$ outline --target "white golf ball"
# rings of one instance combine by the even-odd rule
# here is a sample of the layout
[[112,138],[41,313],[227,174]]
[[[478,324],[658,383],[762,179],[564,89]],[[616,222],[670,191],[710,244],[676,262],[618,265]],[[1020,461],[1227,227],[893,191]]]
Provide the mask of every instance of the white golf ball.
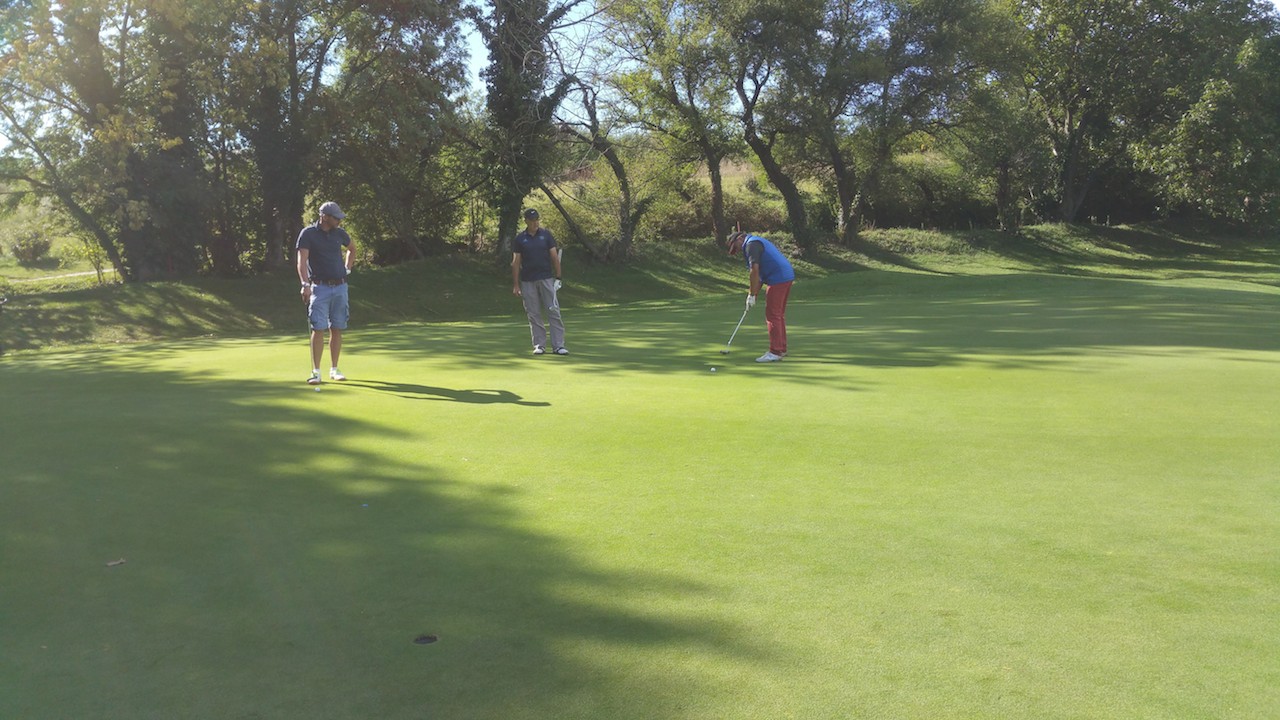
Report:
[[716,369],[717,368],[714,367],[710,368],[710,371],[714,373],[715,371],[716,373]]
[[314,388],[315,392],[321,392],[321,388],[320,387],[316,387]]

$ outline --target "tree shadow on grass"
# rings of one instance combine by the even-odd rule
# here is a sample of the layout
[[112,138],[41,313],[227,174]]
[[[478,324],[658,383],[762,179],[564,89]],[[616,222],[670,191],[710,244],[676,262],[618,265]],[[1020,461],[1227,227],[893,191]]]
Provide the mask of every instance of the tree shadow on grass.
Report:
[[1170,278],[1230,278],[1270,285],[1280,284],[1280,250],[1254,242],[1216,239],[1212,244],[1193,234],[1182,234],[1163,228],[1159,230],[1135,227],[1077,226],[1064,235],[1061,230],[1050,232],[1030,227],[989,247],[1000,255],[1055,274],[1089,277],[1124,277],[1134,279]]
[[[158,327],[167,337],[199,337],[215,329],[223,329],[241,335],[270,330],[269,324],[258,317],[239,311],[230,303],[193,302],[191,298],[199,290],[173,283],[142,283],[59,293],[28,295],[13,298],[0,322],[0,337],[4,338],[10,350],[42,350],[60,346],[72,346],[91,341],[98,336],[100,328],[111,328],[115,335],[112,340],[119,343],[152,340]],[[292,304],[299,314],[298,326],[305,329],[305,321],[300,304]],[[128,301],[115,302],[114,297],[128,294]]]
[[[279,718],[565,717],[566,706],[578,717],[684,717],[688,698],[725,690],[704,677],[674,678],[655,661],[651,673],[605,663],[612,649],[677,654],[690,647],[714,647],[736,658],[765,658],[768,652],[743,642],[744,632],[703,618],[657,616],[637,611],[646,596],[716,595],[724,589],[646,570],[608,571],[585,565],[563,541],[531,530],[519,509],[520,487],[479,487],[450,478],[429,460],[452,441],[446,428],[354,417],[340,410],[341,394],[308,394],[293,386],[159,370],[151,354],[87,353],[6,364],[1,374],[3,478],[0,482],[0,638],[6,651],[0,659],[0,717]],[[381,401],[395,407],[401,395],[476,400],[465,392],[390,383]],[[416,448],[410,457],[381,449],[388,442]],[[439,639],[428,646],[413,643],[425,634]]]

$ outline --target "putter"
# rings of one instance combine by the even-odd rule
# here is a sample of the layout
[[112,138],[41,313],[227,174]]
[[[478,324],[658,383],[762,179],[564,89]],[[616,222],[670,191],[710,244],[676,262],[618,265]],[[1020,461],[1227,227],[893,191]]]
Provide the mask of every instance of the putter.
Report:
[[725,348],[719,351],[722,354],[728,355],[729,351],[729,348],[737,332],[745,318],[750,308],[745,308],[742,316],[738,322]]

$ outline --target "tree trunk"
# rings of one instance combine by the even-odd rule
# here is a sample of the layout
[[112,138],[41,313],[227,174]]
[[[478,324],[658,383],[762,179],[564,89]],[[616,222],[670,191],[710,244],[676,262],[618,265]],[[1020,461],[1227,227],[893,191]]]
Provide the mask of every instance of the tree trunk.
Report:
[[522,206],[523,198],[514,198],[509,196],[501,202],[499,206],[497,255],[497,259],[510,258],[513,252],[513,242],[518,229]]
[[566,223],[570,233],[576,241],[588,249],[589,253],[595,258],[603,260],[608,259],[607,249],[602,250],[587,240],[585,234],[564,205],[558,199],[549,187],[545,184],[540,184],[539,188],[557,210]]
[[90,232],[98,245],[103,251],[121,280],[127,282],[134,279],[129,269],[124,263],[115,242],[109,232],[103,228],[96,218],[76,201],[72,193],[55,186],[54,193],[69,213],[82,227]]
[[759,94],[749,93],[746,84],[748,75],[745,67],[739,71],[734,87],[742,104],[743,137],[759,159],[769,180],[782,195],[787,210],[790,228],[796,243],[803,252],[812,251],[806,212],[802,197],[796,185],[773,156],[771,143],[760,137],[756,128],[754,110]]
[[593,144],[606,160],[619,183],[619,206],[618,211],[619,235],[616,243],[612,243],[608,253],[612,257],[625,257],[629,255],[634,237],[634,221],[632,212],[633,200],[628,174],[612,143],[605,138],[597,137]]
[[857,174],[844,159],[834,138],[828,138],[828,148],[838,202],[837,217],[837,235],[841,243],[848,244],[855,240],[858,232],[858,225],[854,210],[857,194]]
[[756,131],[753,117],[750,112],[745,112],[743,118],[745,127],[744,138],[760,160],[767,177],[777,190],[782,194],[787,211],[790,228],[797,244],[803,251],[811,250],[811,241],[803,199],[796,185],[773,156],[771,144],[760,137]]
[[714,240],[717,245],[723,244],[728,238],[730,231],[730,227],[725,218],[723,181],[721,169],[721,156],[708,145],[704,144],[702,149],[711,183],[711,217]]
[[995,199],[998,223],[1001,231],[1006,232],[1012,231],[1016,225],[1016,219],[1013,212],[1012,191],[1012,182],[1011,163],[1003,162],[997,167],[996,178],[996,194]]
[[1077,154],[1074,150],[1066,157],[1061,177],[1061,194],[1060,211],[1061,219],[1067,223],[1074,223],[1083,204],[1092,180],[1092,174],[1088,173],[1083,180],[1079,179],[1082,164]]

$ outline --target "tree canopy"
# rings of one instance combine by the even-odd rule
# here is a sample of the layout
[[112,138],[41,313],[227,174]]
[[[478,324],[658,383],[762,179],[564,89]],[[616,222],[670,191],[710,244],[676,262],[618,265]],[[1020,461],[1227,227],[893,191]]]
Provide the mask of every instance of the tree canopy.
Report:
[[[656,233],[723,239],[736,224],[789,232],[802,253],[825,239],[852,243],[865,225],[965,223],[1013,228],[1027,220],[1146,219],[1189,212],[1267,227],[1280,217],[1280,22],[1271,3],[1096,0],[650,0],[593,4],[587,0],[494,0],[478,7],[455,0],[10,0],[0,5],[0,209],[24,203],[53,210],[131,282],[210,272],[229,275],[285,266],[295,237],[324,198],[342,202],[373,263],[421,258],[443,245],[501,250],[517,228],[520,209],[535,193],[549,199],[569,233],[602,258],[625,257],[631,243]],[[483,88],[467,87],[462,37],[471,32],[484,40]],[[726,184],[725,168],[747,168],[746,186]],[[777,197],[777,216],[760,209],[763,193]]]

